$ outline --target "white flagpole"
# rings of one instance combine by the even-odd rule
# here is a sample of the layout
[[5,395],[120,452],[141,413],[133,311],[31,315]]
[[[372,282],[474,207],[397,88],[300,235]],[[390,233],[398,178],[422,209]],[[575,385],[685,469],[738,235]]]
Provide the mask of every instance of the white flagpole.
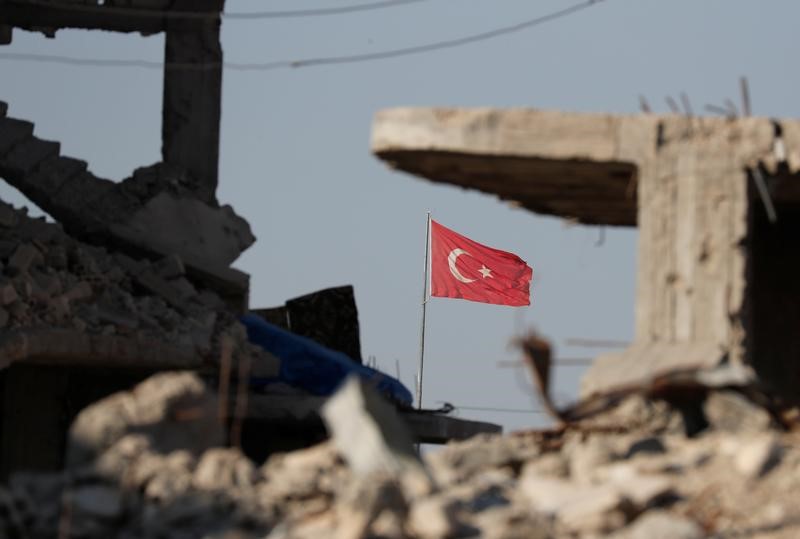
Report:
[[421,330],[419,363],[418,366],[418,373],[416,379],[416,405],[417,409],[422,409],[422,390],[423,372],[425,333],[426,307],[428,299],[429,287],[429,264],[430,242],[431,213],[427,211],[426,242],[425,254],[424,277]]

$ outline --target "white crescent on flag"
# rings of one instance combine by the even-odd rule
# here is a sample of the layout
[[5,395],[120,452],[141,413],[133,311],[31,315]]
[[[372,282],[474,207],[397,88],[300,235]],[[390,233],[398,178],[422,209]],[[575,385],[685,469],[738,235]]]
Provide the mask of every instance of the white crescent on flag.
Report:
[[448,256],[448,261],[449,269],[453,276],[460,281],[466,283],[470,283],[475,281],[475,279],[469,279],[463,276],[458,270],[456,266],[456,262],[459,256],[463,254],[469,255],[469,253],[460,248],[456,248],[451,251]]

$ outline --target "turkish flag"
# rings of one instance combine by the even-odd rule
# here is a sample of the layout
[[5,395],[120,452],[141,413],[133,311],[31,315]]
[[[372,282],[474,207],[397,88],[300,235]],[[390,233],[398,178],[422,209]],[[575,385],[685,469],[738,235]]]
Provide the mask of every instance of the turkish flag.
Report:
[[431,296],[464,299],[479,302],[512,306],[530,306],[530,282],[534,271],[522,259],[511,253],[499,250],[483,245],[461,235],[431,220]]

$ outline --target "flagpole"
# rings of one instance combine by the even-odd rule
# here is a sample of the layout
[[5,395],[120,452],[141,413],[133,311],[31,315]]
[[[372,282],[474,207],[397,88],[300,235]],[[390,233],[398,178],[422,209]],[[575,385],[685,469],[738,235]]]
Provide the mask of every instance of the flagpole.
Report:
[[426,310],[426,305],[428,300],[429,270],[430,237],[431,219],[431,212],[427,211],[426,239],[424,273],[424,279],[422,309],[422,314],[420,344],[420,351],[418,369],[418,374],[416,378],[416,405],[417,409],[422,409],[422,389],[424,356],[425,334]]

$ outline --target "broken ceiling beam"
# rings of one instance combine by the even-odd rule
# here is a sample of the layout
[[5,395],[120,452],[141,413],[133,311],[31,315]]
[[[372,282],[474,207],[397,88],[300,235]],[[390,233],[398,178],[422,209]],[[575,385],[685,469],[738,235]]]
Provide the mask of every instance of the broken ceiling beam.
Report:
[[103,2],[77,2],[69,0],[0,0],[0,44],[10,43],[12,27],[41,32],[53,38],[57,30],[64,28],[97,29],[122,32],[139,32],[144,35],[165,32],[164,74],[162,120],[162,158],[165,163],[188,172],[195,180],[194,197],[215,206],[218,173],[223,57],[220,41],[221,14],[224,9],[224,0],[110,0]]
[[230,298],[239,312],[245,313],[249,279],[247,275],[228,267],[240,254],[255,241],[247,222],[236,214],[230,206],[218,206],[215,201],[203,201],[195,197],[207,183],[196,179],[181,168],[162,163],[137,169],[131,177],[119,183],[99,178],[87,171],[85,162],[59,155],[59,144],[34,137],[32,123],[10,118],[0,118],[0,175],[50,215],[63,224],[65,229],[76,237],[89,242],[109,244],[148,255],[165,256],[176,254],[187,264],[190,274]]
[[[726,145],[738,146],[738,166],[755,165],[759,158],[771,163],[773,122],[765,118],[726,119],[722,118],[689,118],[678,116],[589,114],[527,109],[497,109],[399,108],[379,111],[374,118],[371,146],[373,153],[393,167],[431,180],[489,193],[535,212],[567,218],[586,224],[635,226],[643,176],[670,169],[664,157],[670,147],[691,147],[699,138],[712,139],[705,147],[720,150]],[[787,122],[785,137],[796,136],[798,129],[794,122]],[[800,158],[796,151],[786,157],[796,170]]]
[[[30,31],[41,32],[52,38],[56,31],[62,29],[80,29],[91,30],[95,29],[126,33],[137,32],[143,35],[149,35],[165,31],[171,19],[179,16],[178,11],[190,11],[194,13],[206,13],[208,19],[218,19],[223,8],[224,0],[203,0],[192,2],[190,7],[183,9],[170,0],[136,0],[81,3],[69,0],[10,0],[0,3],[0,22],[9,27],[17,27]],[[192,17],[202,20],[206,17]]]
[[[688,356],[708,366],[723,359],[751,364],[762,379],[784,393],[795,392],[800,363],[795,352],[800,346],[797,327],[800,322],[800,288],[795,277],[800,271],[800,260],[793,243],[800,228],[800,121],[751,117],[739,118],[563,113],[558,111],[473,109],[395,109],[378,112],[373,125],[372,151],[395,167],[437,181],[488,192],[532,210],[589,224],[634,225],[639,227],[635,341],[629,350],[600,361],[591,369],[587,391],[603,391],[636,373],[643,375],[656,369],[682,368]],[[765,207],[774,207],[778,220],[771,219]],[[767,187],[756,190],[756,178],[762,178]]]
[[568,114],[559,112],[519,109],[390,109],[378,112],[373,123],[372,152],[395,168],[436,181],[487,192],[533,211],[573,219],[583,223],[634,226],[636,222],[636,166],[656,145],[656,118],[617,117],[610,115]]

